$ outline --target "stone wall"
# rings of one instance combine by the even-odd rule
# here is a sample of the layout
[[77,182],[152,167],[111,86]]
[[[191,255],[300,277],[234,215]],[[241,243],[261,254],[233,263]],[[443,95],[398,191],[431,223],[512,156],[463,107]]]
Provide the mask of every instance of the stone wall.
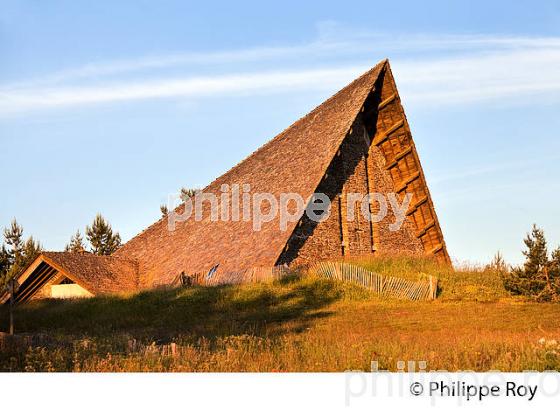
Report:
[[[279,264],[308,265],[321,260],[360,257],[372,255],[376,252],[421,254],[425,251],[421,242],[416,238],[414,224],[407,218],[399,230],[393,231],[388,227],[396,220],[390,207],[385,218],[381,222],[371,223],[361,214],[360,203],[355,203],[353,219],[349,221],[345,218],[349,211],[348,207],[347,194],[352,193],[366,194],[376,192],[386,195],[395,191],[391,175],[385,168],[385,159],[378,148],[371,144],[372,136],[368,135],[364,122],[359,116],[353,126],[353,132],[347,136],[330,166],[317,191],[328,195],[331,200],[330,217],[324,221],[317,223],[304,216],[292,235],[287,246],[278,261]],[[372,212],[378,212],[374,205]]]

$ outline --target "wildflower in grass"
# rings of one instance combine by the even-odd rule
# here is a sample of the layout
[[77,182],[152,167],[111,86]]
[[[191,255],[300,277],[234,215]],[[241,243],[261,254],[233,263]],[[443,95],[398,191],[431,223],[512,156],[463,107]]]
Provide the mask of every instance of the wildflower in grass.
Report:
[[556,347],[558,344],[558,342],[556,340],[552,339],[551,340],[547,340],[545,346],[548,348]]

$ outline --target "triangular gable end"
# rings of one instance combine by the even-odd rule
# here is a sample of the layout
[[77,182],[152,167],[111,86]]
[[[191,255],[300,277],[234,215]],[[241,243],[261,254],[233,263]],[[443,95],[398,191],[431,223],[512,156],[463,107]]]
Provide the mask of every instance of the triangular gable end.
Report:
[[[40,254],[16,279],[16,291],[14,295],[14,300],[16,304],[27,302],[37,297],[44,298],[90,297],[94,295],[88,285],[64,269],[44,254]],[[5,303],[9,302],[10,294],[4,294],[0,303]]]
[[[295,227],[277,260],[277,264],[309,264],[319,260],[370,255],[376,252],[393,253],[422,253],[435,256],[444,263],[451,263],[420,162],[389,64],[385,62],[384,67],[356,117],[351,128],[345,137],[315,191],[327,194],[331,200],[331,216],[326,220],[316,224],[304,215]],[[391,214],[379,222],[370,222],[359,215],[359,204],[352,220],[347,221],[348,192],[364,194],[375,193],[397,195],[401,204],[407,194],[412,196],[405,223],[396,231],[392,231],[390,224],[395,220]]]

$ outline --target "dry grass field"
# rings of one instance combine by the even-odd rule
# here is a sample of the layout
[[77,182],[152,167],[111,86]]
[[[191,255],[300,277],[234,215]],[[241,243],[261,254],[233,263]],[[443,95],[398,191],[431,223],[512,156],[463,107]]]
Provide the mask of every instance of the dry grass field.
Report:
[[[424,274],[437,275],[441,281],[438,300],[417,302],[380,298],[357,286],[322,279],[294,276],[272,283],[162,290],[117,297],[101,297],[84,300],[43,300],[19,307],[16,311],[16,330],[25,336],[21,343],[4,346],[0,351],[0,371],[245,371],[272,372],[369,370],[372,360],[377,361],[380,369],[397,370],[399,361],[425,362],[427,370],[497,370],[508,371],[560,369],[560,348],[556,342],[560,337],[560,304],[535,303],[506,295],[497,273],[474,268],[455,271],[438,266],[427,260],[381,258],[355,262],[381,274],[414,278]],[[0,310],[0,327],[7,325],[7,310]]]

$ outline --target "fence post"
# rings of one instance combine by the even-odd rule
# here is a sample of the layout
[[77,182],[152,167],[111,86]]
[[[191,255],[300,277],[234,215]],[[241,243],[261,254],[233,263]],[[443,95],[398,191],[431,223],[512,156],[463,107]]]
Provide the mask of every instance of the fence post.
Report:
[[432,300],[436,298],[437,287],[436,283],[437,279],[434,276],[430,275],[430,281],[429,279],[430,289],[430,297]]
[[14,335],[14,318],[13,314],[14,306],[14,299],[15,283],[15,279],[11,278],[13,279],[10,279],[10,293],[9,314],[9,333],[10,335]]

